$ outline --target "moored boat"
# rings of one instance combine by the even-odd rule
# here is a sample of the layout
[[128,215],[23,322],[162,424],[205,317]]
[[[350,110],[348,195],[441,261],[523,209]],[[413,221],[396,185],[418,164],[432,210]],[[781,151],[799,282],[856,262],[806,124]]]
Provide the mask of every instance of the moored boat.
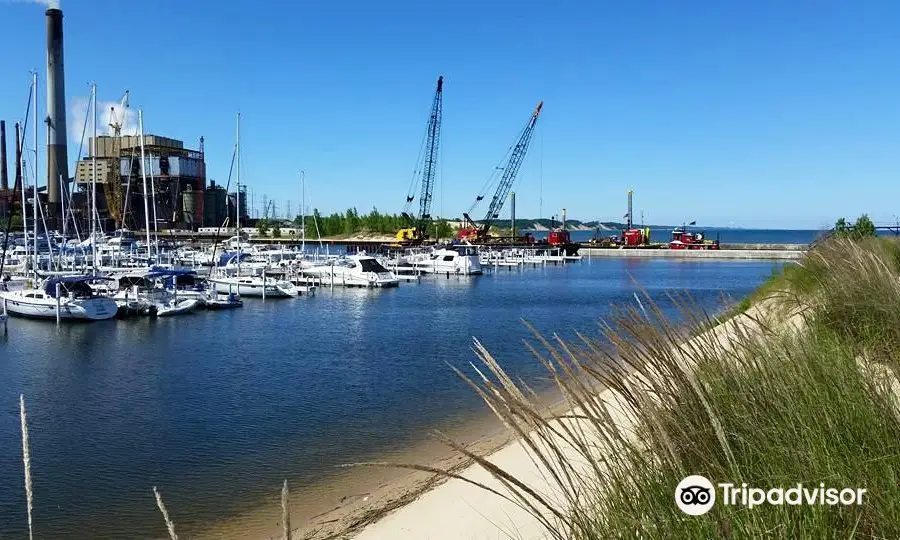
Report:
[[234,293],[240,296],[276,298],[289,298],[298,296],[299,292],[295,285],[287,281],[259,276],[221,276],[207,278],[215,292],[222,294]]
[[8,315],[44,319],[56,319],[70,321],[90,321],[111,319],[117,315],[117,305],[113,299],[105,296],[97,295],[89,285],[90,282],[106,279],[90,276],[66,276],[47,280],[42,288],[30,288],[17,291],[0,291],[0,298]]
[[329,261],[324,264],[301,268],[300,272],[307,276],[318,278],[323,285],[347,286],[354,287],[373,287],[380,288],[395,287],[399,285],[399,279],[390,271],[378,262],[375,257],[359,254],[344,257]]
[[239,308],[243,306],[243,302],[236,294],[220,295],[209,294],[204,303],[205,308],[209,310],[223,310]]
[[412,253],[400,259],[399,267],[409,267],[427,273],[465,275],[478,275],[483,273],[476,246],[464,244],[445,247],[437,247],[428,252]]

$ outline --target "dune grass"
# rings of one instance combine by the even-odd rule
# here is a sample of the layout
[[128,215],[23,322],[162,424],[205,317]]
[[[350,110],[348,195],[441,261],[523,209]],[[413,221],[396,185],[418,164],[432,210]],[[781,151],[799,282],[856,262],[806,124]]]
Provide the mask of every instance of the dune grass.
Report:
[[[880,238],[865,241],[833,240],[821,244],[800,264],[787,266],[749,300],[745,313],[691,339],[647,300],[639,307],[622,308],[605,327],[605,337],[615,345],[614,352],[585,337],[580,343],[541,340],[542,350],[535,350],[573,409],[565,416],[547,416],[527,388],[508,377],[487,351],[480,349],[482,364],[477,380],[466,377],[501,419],[522,435],[535,463],[545,470],[553,490],[534,490],[502,471],[491,471],[521,505],[531,510],[554,538],[596,539],[617,538],[900,538],[900,415],[897,355],[900,349],[900,245]],[[797,486],[867,489],[862,504],[847,506],[813,505],[763,505],[752,508],[718,502],[706,516],[685,515],[674,503],[676,487],[684,476],[702,474],[711,480],[766,489]],[[683,315],[696,327],[711,327],[710,320],[685,302]]]

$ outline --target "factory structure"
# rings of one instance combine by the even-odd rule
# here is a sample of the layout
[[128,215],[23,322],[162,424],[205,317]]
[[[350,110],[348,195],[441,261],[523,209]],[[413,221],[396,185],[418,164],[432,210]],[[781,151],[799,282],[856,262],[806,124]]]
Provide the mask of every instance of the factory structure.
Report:
[[[46,130],[47,153],[46,176],[38,187],[42,215],[49,229],[64,230],[63,224],[74,219],[82,230],[86,230],[91,216],[92,201],[91,186],[96,181],[97,216],[104,230],[111,231],[119,228],[144,229],[147,223],[161,230],[174,229],[191,230],[222,225],[228,217],[229,226],[234,226],[239,210],[242,221],[248,220],[246,193],[243,187],[238,210],[238,196],[212,181],[207,184],[203,136],[196,150],[186,148],[183,141],[172,138],[147,134],[143,136],[143,161],[140,136],[120,135],[120,125],[112,126],[115,134],[89,138],[88,155],[74,164],[74,175],[70,176],[67,146],[65,79],[63,56],[63,12],[54,6],[46,10],[47,87]],[[21,148],[18,123],[16,127],[15,164],[15,186],[10,186],[8,181],[5,122],[0,122],[0,218],[21,207],[20,182]],[[30,222],[30,202],[24,214]],[[29,192],[25,199],[34,200]]]
[[[78,197],[74,198],[76,208],[89,208],[91,202],[88,197],[96,173],[98,217],[108,231],[116,228],[143,229],[148,223],[160,229],[173,229],[195,230],[208,222],[205,207],[209,204],[209,221],[224,220],[229,213],[226,191],[212,183],[207,190],[203,142],[201,137],[199,150],[185,148],[183,141],[155,135],[143,135],[143,162],[140,136],[99,136],[96,141],[89,139],[90,154],[76,164],[75,183]],[[144,198],[149,215],[145,215]]]

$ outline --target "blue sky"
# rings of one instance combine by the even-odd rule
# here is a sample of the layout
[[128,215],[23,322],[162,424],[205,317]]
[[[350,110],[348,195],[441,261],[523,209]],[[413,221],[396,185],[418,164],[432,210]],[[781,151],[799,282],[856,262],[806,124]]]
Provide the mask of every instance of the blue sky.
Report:
[[[572,218],[615,220],[625,214],[625,190],[635,189],[635,210],[652,222],[761,227],[820,227],[867,211],[876,221],[893,221],[900,210],[900,2],[775,1],[739,2],[646,0],[633,2],[537,1],[374,2],[362,1],[307,2],[63,0],[69,129],[94,80],[102,101],[116,101],[129,88],[132,110],[144,109],[146,132],[179,138],[195,148],[201,134],[206,140],[208,176],[225,183],[233,147],[235,112],[242,111],[243,176],[260,208],[263,194],[276,200],[281,213],[300,204],[299,170],[306,170],[309,203],[325,212],[349,208],[397,211],[402,207],[424,130],[437,75],[445,75],[443,148],[434,212],[452,217],[466,210],[541,98],[546,101],[530,152],[515,184],[519,216],[550,216],[565,207]],[[0,0],[0,48],[3,52],[0,117],[11,123],[23,116],[31,70],[38,67],[41,80],[40,112],[44,113],[45,42],[43,6],[22,0]],[[78,150],[76,137],[70,143],[70,161]]]

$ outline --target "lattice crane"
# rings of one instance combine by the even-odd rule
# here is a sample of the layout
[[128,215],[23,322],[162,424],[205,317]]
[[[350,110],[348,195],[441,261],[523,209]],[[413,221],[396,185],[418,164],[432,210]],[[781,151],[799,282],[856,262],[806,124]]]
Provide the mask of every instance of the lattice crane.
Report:
[[117,116],[115,107],[110,107],[110,119],[109,126],[113,131],[113,135],[117,137],[121,136],[121,131],[123,124],[126,120],[127,114],[126,110],[128,106],[129,90],[125,90],[124,94],[120,102],[120,108],[121,114]]
[[[433,191],[438,162],[441,131],[442,109],[443,75],[437,79],[437,85],[429,116],[422,148],[419,154],[418,165],[413,177],[402,214],[407,223],[407,227],[397,232],[396,239],[400,242],[410,244],[418,244],[428,239],[428,228],[431,223],[431,209],[433,197]],[[421,190],[419,197],[419,213],[415,216],[411,216],[409,212],[415,197],[415,189],[418,178]]]
[[[487,238],[490,227],[494,220],[498,218],[501,210],[508,196],[520,168],[524,160],[531,141],[535,126],[542,109],[543,101],[540,101],[519,136],[515,145],[511,150],[507,164],[502,170],[503,172],[484,219],[479,223],[475,223],[469,215],[480,201],[484,199],[484,194],[479,194],[469,211],[463,214],[467,226],[459,231],[458,238],[473,241],[479,241]],[[485,190],[493,183],[489,183]]]

